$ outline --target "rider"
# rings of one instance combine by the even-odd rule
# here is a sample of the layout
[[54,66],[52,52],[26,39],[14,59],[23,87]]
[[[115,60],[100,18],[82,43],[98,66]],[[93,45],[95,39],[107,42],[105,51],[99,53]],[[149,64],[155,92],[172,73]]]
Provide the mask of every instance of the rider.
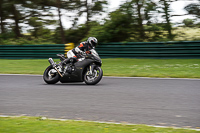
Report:
[[[98,42],[98,40],[94,37],[89,37],[87,41],[83,42],[81,42],[78,46],[73,49],[68,51],[67,54],[68,59],[66,59],[63,61],[62,62],[62,66],[64,66],[64,64],[72,63],[72,64],[78,61],[81,61],[81,55],[91,54],[92,53],[88,50],[94,49],[96,45]],[[64,72],[65,74],[65,71]]]

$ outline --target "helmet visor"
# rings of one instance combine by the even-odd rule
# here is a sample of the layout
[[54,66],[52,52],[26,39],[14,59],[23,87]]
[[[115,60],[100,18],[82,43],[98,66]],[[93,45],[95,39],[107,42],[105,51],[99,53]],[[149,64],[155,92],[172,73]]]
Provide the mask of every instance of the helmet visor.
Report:
[[94,48],[96,45],[96,41],[95,43],[92,39],[91,43]]

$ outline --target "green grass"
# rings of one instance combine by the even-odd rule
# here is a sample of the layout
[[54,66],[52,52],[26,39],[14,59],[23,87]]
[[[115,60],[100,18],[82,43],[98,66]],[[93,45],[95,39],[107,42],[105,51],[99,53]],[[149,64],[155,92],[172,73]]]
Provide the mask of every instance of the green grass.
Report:
[[109,75],[116,76],[120,76],[139,77],[160,77],[169,78],[167,77],[176,78],[200,78],[200,59],[106,59],[104,60],[103,61],[103,65],[104,75],[111,76]]
[[48,59],[44,60],[45,59],[36,60],[38,59],[33,59],[27,60],[29,59],[19,60],[7,60],[1,59],[0,61],[2,65],[0,68],[0,73],[9,74],[41,74],[39,75],[43,74],[43,73],[47,66],[49,66],[49,64]]
[[185,129],[163,128],[160,128],[143,125],[137,125],[117,124],[110,124],[93,122],[79,121],[68,120],[64,121],[44,119],[41,119],[41,117],[5,117],[7,118],[0,117],[0,132],[3,133],[134,133],[185,133],[196,133],[200,131]]
[[[175,78],[200,78],[200,59],[102,59],[103,63],[102,67],[104,74],[104,76],[119,76],[138,77],[155,77],[170,78],[168,77]],[[43,73],[45,69],[49,64],[47,58],[45,61],[44,59],[36,60],[30,59],[32,60],[9,60],[1,59],[0,62],[1,62],[0,73],[7,74],[43,74]]]

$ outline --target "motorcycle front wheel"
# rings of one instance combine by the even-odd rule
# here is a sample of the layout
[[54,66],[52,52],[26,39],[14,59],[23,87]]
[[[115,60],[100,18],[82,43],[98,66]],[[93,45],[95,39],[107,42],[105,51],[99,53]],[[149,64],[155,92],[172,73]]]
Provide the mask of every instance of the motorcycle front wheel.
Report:
[[55,73],[55,69],[50,65],[51,66],[48,66],[44,72],[43,77],[44,81],[48,84],[53,84],[57,83],[60,79],[60,75],[56,72]]
[[101,68],[102,67],[96,66],[93,71],[91,75],[90,72],[91,71],[87,71],[84,76],[84,80],[86,84],[90,85],[94,85],[98,83],[102,78],[103,74],[103,72]]

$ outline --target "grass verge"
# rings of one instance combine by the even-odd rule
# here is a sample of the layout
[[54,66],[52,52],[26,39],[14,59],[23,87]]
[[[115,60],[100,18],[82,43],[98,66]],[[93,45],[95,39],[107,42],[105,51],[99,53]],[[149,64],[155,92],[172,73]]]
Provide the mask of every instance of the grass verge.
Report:
[[200,78],[200,59],[106,59],[104,60],[103,61],[103,65],[104,75],[111,76],[119,76],[138,77],[151,77],[170,78]]
[[154,127],[143,125],[136,125],[116,124],[100,123],[94,122],[78,121],[68,120],[64,121],[54,120],[44,119],[41,117],[26,117],[22,116],[24,117],[0,117],[0,132],[3,133],[121,133],[133,133],[131,132],[138,133],[171,133],[169,132],[178,133],[199,133],[199,131],[188,129],[163,128]]
[[[102,67],[104,74],[104,76],[116,76],[135,77],[149,77],[170,78],[200,78],[200,59],[102,59],[103,63]],[[0,61],[2,65],[0,68],[0,73],[7,74],[38,74],[42,75],[45,69],[49,64],[47,60],[48,59],[33,60],[35,59],[25,60],[10,60],[0,59]]]

